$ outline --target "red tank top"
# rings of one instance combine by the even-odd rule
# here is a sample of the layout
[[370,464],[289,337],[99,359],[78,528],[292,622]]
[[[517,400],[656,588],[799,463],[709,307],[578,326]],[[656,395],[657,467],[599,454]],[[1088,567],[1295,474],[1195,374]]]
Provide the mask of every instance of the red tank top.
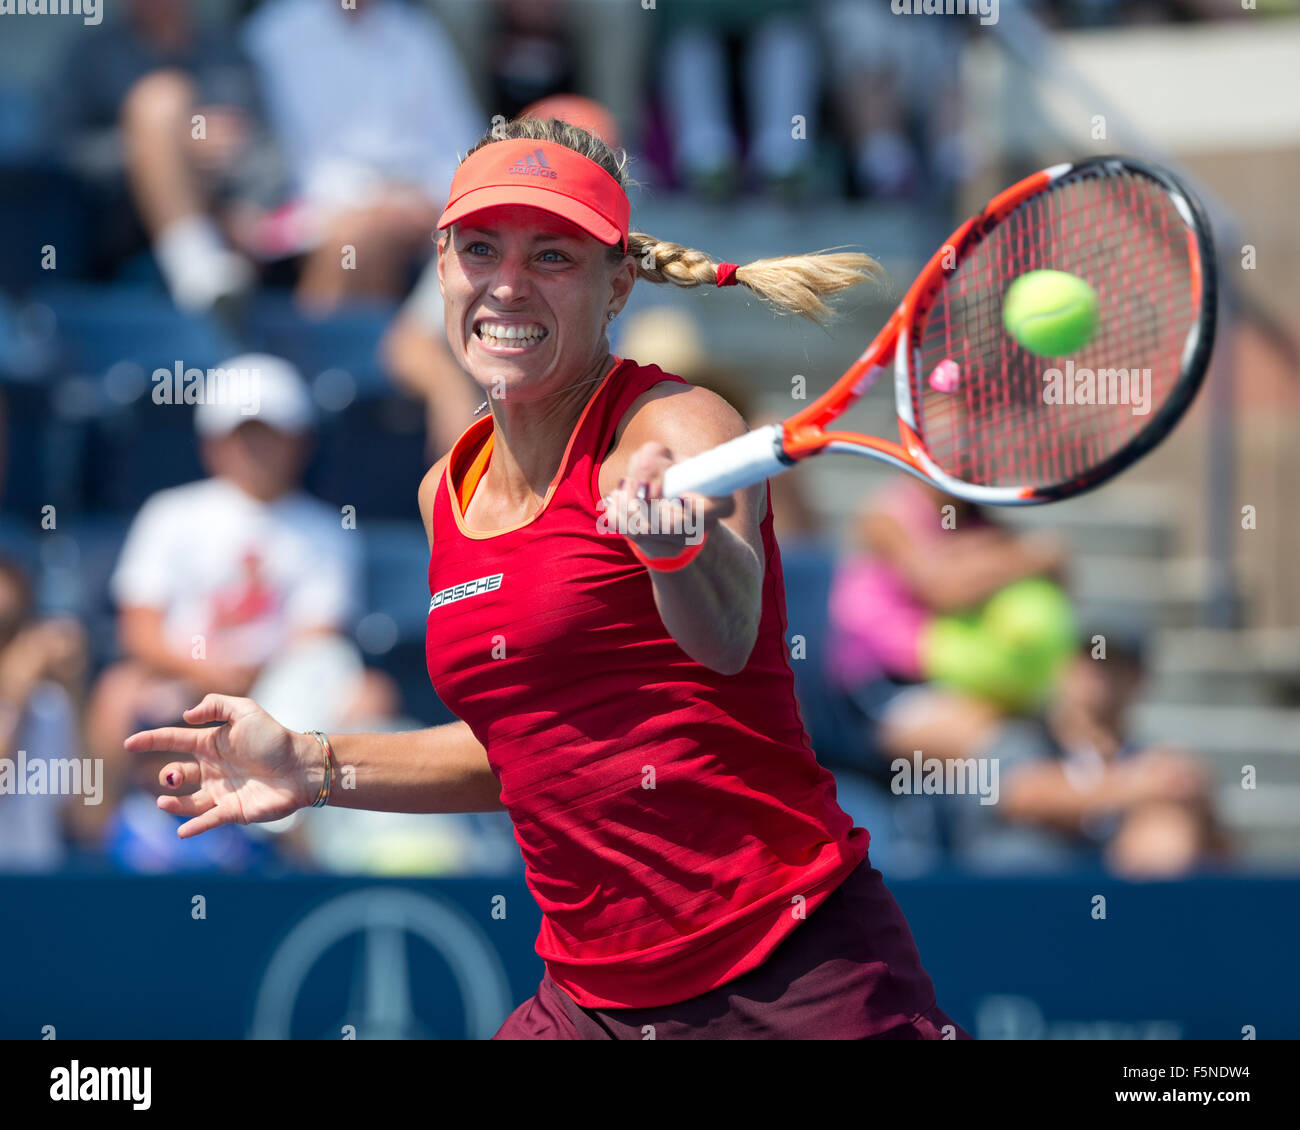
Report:
[[836,804],[834,778],[815,761],[796,703],[785,641],[784,584],[770,510],[760,526],[766,563],[758,641],[743,672],[723,676],[690,659],[666,631],[655,606],[651,578],[622,536],[598,532],[599,468],[632,401],[660,382],[682,379],[618,358],[581,415],[539,513],[515,529],[470,532],[462,519],[462,479],[467,498],[482,469],[493,422],[488,416],[472,424],[455,444],[434,501],[426,659],[434,690],[484,745],[523,856],[527,884],[544,914],[536,948],[555,982],[585,1008],[637,1008],[670,1004],[698,996],[757,967],[865,857],[869,838]]

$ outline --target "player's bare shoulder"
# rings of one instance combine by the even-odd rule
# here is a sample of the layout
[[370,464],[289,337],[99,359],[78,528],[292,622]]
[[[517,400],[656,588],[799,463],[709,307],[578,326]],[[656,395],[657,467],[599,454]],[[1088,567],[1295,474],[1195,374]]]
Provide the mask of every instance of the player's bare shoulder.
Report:
[[632,403],[620,424],[610,456],[627,455],[646,442],[661,442],[670,448],[678,461],[744,434],[749,430],[743,418],[723,397],[708,389],[675,381],[663,381],[651,387]]
[[[708,389],[675,381],[663,381],[653,386],[635,400],[624,415],[609,453],[600,470],[600,489],[603,494],[614,488],[633,454],[646,443],[662,444],[670,450],[675,461],[681,461],[747,433],[750,429],[742,416],[725,398]],[[761,521],[766,512],[766,491],[750,488],[752,514],[755,521]]]

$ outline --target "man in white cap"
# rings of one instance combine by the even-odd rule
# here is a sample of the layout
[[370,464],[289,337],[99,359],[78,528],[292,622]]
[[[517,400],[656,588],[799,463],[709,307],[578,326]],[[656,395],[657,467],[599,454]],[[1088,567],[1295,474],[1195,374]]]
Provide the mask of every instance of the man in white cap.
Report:
[[[353,644],[342,637],[356,615],[361,591],[359,533],[336,510],[302,490],[301,479],[310,453],[315,408],[302,377],[290,363],[272,355],[249,354],[230,359],[210,374],[194,414],[202,461],[211,477],[158,492],[145,502],[130,529],[109,587],[118,606],[121,661],[105,670],[93,693],[89,716],[89,744],[115,772],[108,776],[128,788],[152,787],[158,770],[123,764],[122,741],[144,718],[171,719],[209,692],[246,695],[259,679],[273,674],[282,688],[286,657],[300,671],[329,657],[319,678],[335,678],[340,717],[387,717],[397,710],[396,687],[382,672],[364,671]],[[151,794],[138,812],[142,819],[173,821],[155,808]],[[291,714],[293,691],[289,686],[284,711]],[[179,844],[169,826],[167,851]]]

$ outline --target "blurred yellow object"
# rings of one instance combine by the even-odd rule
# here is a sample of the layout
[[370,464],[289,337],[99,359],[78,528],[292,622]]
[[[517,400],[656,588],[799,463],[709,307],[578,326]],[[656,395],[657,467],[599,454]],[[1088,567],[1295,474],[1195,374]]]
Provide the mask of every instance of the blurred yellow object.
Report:
[[463,873],[468,861],[465,857],[465,844],[459,836],[430,829],[423,829],[413,832],[396,831],[376,836],[368,848],[366,872],[373,875],[398,876],[432,876]]
[[653,307],[631,315],[625,324],[618,342],[617,355],[643,365],[656,364],[666,372],[691,380],[693,374],[707,362],[702,335],[694,318],[680,310],[670,307]]

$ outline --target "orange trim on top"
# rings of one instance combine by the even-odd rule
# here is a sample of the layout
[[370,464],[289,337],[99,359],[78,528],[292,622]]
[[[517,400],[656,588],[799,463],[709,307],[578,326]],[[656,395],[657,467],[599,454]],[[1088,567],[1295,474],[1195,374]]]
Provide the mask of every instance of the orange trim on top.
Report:
[[487,469],[494,444],[494,432],[489,432],[485,442],[483,442],[466,471],[459,488],[459,496],[460,508],[462,512],[466,510],[478,485]]
[[[544,513],[568,467],[574,443],[592,407],[605,390],[609,381],[626,362],[612,353],[614,363],[586,404],[568,439],[559,467],[549,486],[541,504],[532,516],[514,525],[487,531],[472,530],[465,522],[464,509],[487,468],[493,444],[494,430],[493,418],[488,416],[470,425],[456,441],[444,470],[444,480],[450,502],[450,508],[459,530],[465,537],[477,540],[485,540],[522,529],[534,522]],[[478,442],[478,429],[485,426],[489,431],[488,438],[474,456],[459,487],[454,481],[453,472],[471,443]],[[466,494],[464,490],[472,475],[473,481]]]

